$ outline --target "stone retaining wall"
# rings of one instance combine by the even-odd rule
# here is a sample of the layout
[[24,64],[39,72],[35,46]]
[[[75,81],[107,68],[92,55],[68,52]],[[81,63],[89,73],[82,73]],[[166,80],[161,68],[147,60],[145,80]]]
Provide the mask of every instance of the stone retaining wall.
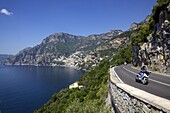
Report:
[[113,67],[112,69],[111,67],[110,71],[110,75],[109,90],[110,100],[114,109],[116,113],[118,112],[125,113],[170,113],[170,100],[165,99],[151,94],[128,85],[120,82],[116,77],[116,74]]

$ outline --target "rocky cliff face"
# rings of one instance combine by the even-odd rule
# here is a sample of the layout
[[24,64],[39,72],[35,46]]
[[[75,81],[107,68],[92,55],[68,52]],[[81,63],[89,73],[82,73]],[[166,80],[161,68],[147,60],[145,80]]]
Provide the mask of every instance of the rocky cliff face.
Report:
[[66,64],[70,65],[70,63],[75,62],[74,59],[75,61],[74,57],[76,57],[77,53],[78,50],[80,54],[78,54],[78,56],[84,57],[86,57],[81,55],[86,53],[89,51],[95,50],[98,45],[103,42],[112,38],[114,37],[112,36],[116,36],[121,33],[123,32],[119,30],[112,30],[114,31],[110,31],[110,32],[97,35],[90,35],[86,37],[82,36],[77,36],[65,33],[56,33],[47,37],[38,45],[32,48],[28,48],[24,49],[14,56],[10,58],[5,61],[5,65],[35,65],[39,66],[62,65]]
[[153,32],[149,35],[147,37],[147,42],[141,45],[135,44],[133,47],[133,63],[134,65],[138,65],[140,66],[145,64],[146,65],[147,65],[154,70],[158,70],[157,71],[170,73],[170,3],[168,2],[169,3],[159,6],[155,12],[154,17],[155,15],[154,21],[154,25]]

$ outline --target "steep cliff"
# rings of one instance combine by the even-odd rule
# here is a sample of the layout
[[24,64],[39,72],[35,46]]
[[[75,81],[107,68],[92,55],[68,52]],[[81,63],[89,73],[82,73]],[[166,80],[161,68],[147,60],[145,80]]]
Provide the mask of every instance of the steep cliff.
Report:
[[142,25],[138,34],[134,34],[132,35],[133,55],[133,63],[135,66],[139,65],[139,66],[143,65],[147,65],[152,69],[157,71],[169,73],[170,71],[170,2],[167,0],[162,0],[164,1],[158,0],[158,4],[154,6],[152,15],[151,16],[148,23]]

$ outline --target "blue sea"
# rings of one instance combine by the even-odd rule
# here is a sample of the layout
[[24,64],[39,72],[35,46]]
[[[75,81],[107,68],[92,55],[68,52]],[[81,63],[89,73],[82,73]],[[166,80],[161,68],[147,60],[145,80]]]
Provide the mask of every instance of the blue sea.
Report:
[[62,89],[68,87],[68,85],[74,82],[80,78],[84,73],[84,72],[72,68],[60,67],[46,67],[26,66],[0,66],[0,112],[5,113],[31,113],[42,106],[51,98],[52,94],[59,92]]

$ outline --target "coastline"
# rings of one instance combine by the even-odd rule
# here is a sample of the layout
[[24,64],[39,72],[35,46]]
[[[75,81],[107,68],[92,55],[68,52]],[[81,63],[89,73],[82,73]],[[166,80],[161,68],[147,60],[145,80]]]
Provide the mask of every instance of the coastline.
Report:
[[11,65],[13,64],[5,64],[1,66],[29,66],[42,67],[63,67],[70,68],[83,71],[87,72],[87,70],[80,67],[78,67],[71,65],[41,65],[27,64],[20,64],[22,65],[15,64]]

